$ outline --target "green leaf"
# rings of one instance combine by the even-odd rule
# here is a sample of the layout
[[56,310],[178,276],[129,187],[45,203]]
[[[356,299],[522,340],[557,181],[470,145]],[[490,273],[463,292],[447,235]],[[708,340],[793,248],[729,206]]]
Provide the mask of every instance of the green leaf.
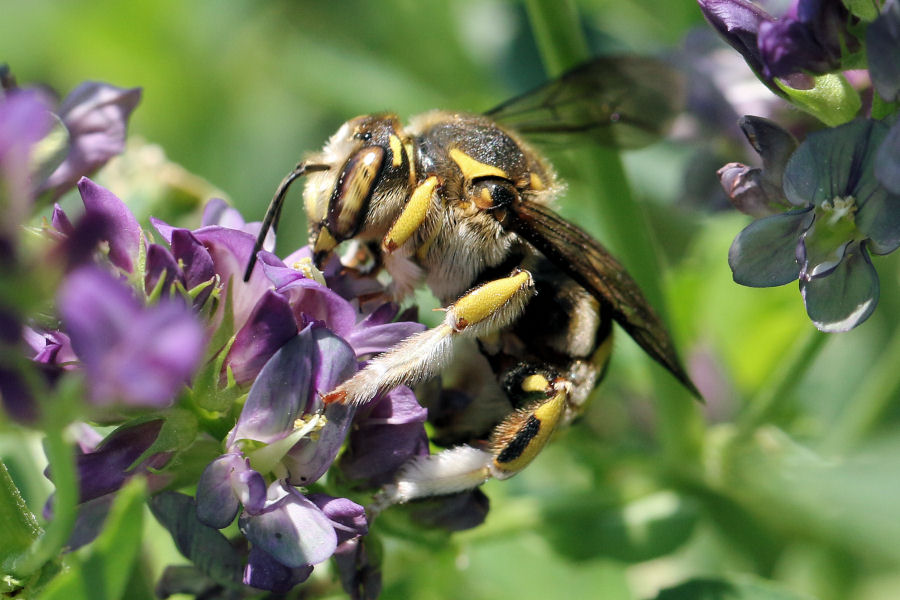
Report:
[[143,507],[146,485],[144,479],[135,477],[131,479],[119,492],[107,518],[103,533],[90,545],[86,555],[74,557],[69,569],[50,583],[40,596],[46,600],[96,600],[110,600],[122,597],[140,547],[142,529]]
[[197,519],[195,502],[192,497],[174,492],[163,492],[153,497],[149,502],[150,510],[156,518],[171,534],[177,548],[188,559],[203,573],[218,583],[230,586],[241,582],[244,559],[221,532],[202,523]]
[[860,95],[841,74],[826,74],[814,77],[815,85],[812,89],[802,90],[792,88],[775,79],[776,83],[785,93],[790,101],[800,108],[811,114],[827,125],[833,127],[849,122],[856,116],[862,105]]
[[578,498],[567,498],[544,509],[546,521],[555,525],[542,529],[542,533],[559,553],[576,560],[583,560],[599,556],[606,556],[629,562],[645,561],[668,554],[687,541],[698,519],[698,510],[695,502],[668,491],[662,491],[618,507],[611,508],[592,494]]
[[198,429],[198,422],[196,416],[187,410],[175,408],[165,412],[165,419],[158,435],[153,444],[134,461],[130,468],[134,468],[153,454],[165,452],[177,452],[188,448],[195,440]]
[[694,579],[660,592],[655,600],[812,600],[809,596],[797,594],[783,589],[766,581],[747,578],[748,579]]

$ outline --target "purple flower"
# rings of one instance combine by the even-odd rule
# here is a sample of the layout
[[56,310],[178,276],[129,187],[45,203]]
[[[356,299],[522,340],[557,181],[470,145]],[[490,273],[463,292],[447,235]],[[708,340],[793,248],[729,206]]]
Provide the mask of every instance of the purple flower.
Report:
[[103,405],[121,403],[139,406],[164,407],[171,405],[177,393],[187,381],[200,361],[205,343],[204,331],[192,313],[179,303],[167,302],[144,308],[124,284],[107,272],[97,267],[89,266],[76,270],[67,277],[59,293],[59,309],[75,350],[85,370],[92,402]]
[[885,100],[889,102],[900,100],[900,63],[897,59],[900,48],[900,3],[895,0],[889,0],[885,4],[881,14],[869,26],[866,31],[866,39],[868,64],[872,82],[879,95]]
[[[36,143],[50,131],[52,120],[43,97],[35,91],[17,91],[6,95],[0,94],[0,210],[3,214],[0,223],[0,285],[17,286],[22,279],[22,268],[18,263],[17,245],[21,229],[30,209],[30,169]],[[0,401],[8,414],[20,422],[32,422],[39,416],[33,392],[16,359],[22,352],[21,335],[24,316],[31,306],[16,305],[31,301],[27,294],[14,303],[17,294],[8,294],[0,309]]]
[[772,22],[776,19],[753,3],[746,0],[698,0],[703,15],[724,40],[742,55],[752,70],[760,75],[765,69],[760,51],[758,47],[758,33],[762,23]]
[[328,470],[343,442],[354,410],[348,407],[339,407],[325,412],[325,419],[314,412],[321,408],[319,397],[357,370],[356,355],[345,342],[320,325],[309,325],[281,347],[264,366],[251,389],[236,425],[226,440],[227,452],[207,466],[197,487],[197,517],[206,525],[217,528],[226,527],[240,511],[239,527],[252,546],[244,581],[250,585],[275,591],[287,589],[307,577],[313,565],[325,560],[333,554],[338,544],[366,533],[367,524],[362,507],[348,500],[321,495],[304,496],[291,482],[312,483]]
[[124,150],[128,118],[141,99],[141,88],[124,89],[100,82],[85,82],[73,90],[64,100],[59,109],[59,115],[69,132],[69,151],[64,161],[39,188],[39,194],[50,190],[56,198],[80,179],[96,170],[110,159]]
[[[859,43],[847,30],[851,15],[839,0],[795,0],[785,15],[777,19],[748,0],[698,0],[701,10],[708,21],[730,45],[740,52],[750,67],[776,93],[783,94],[772,83],[774,78],[789,78],[805,72],[819,74],[836,70],[841,67],[842,45],[853,52],[859,48]],[[792,79],[795,88],[803,85]]]
[[740,211],[755,217],[762,217],[791,208],[790,204],[784,196],[782,181],[785,167],[790,156],[797,147],[797,141],[790,133],[768,119],[746,115],[739,120],[739,125],[750,143],[763,160],[763,168],[751,168],[739,163],[730,163],[721,168],[718,172],[722,186],[733,205]]
[[858,49],[859,45],[855,37],[851,36],[847,30],[850,14],[840,0],[794,0],[793,4],[782,18],[775,22],[767,21],[760,24],[758,44],[764,66],[763,74],[766,78],[785,77],[804,71],[819,74],[838,69],[841,65],[842,43],[852,50]]
[[[147,477],[151,489],[159,490],[172,479],[167,475],[155,473],[168,463],[172,456],[171,452],[148,452],[156,441],[163,426],[163,420],[157,419],[121,426],[100,442],[96,444],[97,432],[82,424],[78,441],[80,451],[75,459],[79,489],[79,504],[76,525],[68,541],[69,548],[75,549],[94,540],[101,530],[116,492],[132,477],[139,475]],[[52,496],[44,506],[44,516],[48,519],[52,517]],[[47,474],[52,480],[52,473]]]
[[398,468],[408,460],[416,456],[429,454],[428,441],[424,426],[428,411],[420,406],[409,387],[401,386],[390,392],[381,399],[366,406],[358,412],[349,440],[348,450],[342,455],[339,465],[344,476],[356,484],[371,488],[391,482]]
[[[201,221],[201,227],[216,225],[224,228],[242,231],[251,235],[256,238],[262,227],[261,221],[246,223],[239,211],[228,205],[222,198],[213,198],[205,205]],[[270,252],[274,251],[275,245],[275,232],[270,228],[263,245],[263,249]]]
[[787,212],[764,217],[752,223],[737,236],[729,252],[729,262],[736,282],[753,287],[779,286],[798,279],[808,314],[816,326],[823,331],[846,331],[865,321],[875,308],[879,293],[878,277],[868,253],[887,254],[900,247],[900,197],[881,185],[875,175],[876,152],[888,135],[888,124],[881,121],[857,120],[844,125],[811,134],[791,156],[784,171],[784,196],[793,208]]
[[52,117],[49,111],[47,102],[43,95],[33,90],[23,90],[0,98],[0,184],[4,200],[2,205],[4,217],[0,222],[0,259],[6,259],[12,252],[13,244],[18,238],[19,228],[28,214],[30,207],[30,174],[29,163],[34,145],[48,133],[52,126]]

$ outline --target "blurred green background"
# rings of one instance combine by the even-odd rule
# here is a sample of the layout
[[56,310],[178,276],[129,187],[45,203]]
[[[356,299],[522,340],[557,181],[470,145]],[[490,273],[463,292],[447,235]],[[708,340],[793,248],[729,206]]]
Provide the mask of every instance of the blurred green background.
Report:
[[[900,598],[900,436],[897,432],[900,343],[897,332],[897,257],[875,258],[883,286],[879,309],[867,323],[849,334],[827,337],[813,331],[795,286],[759,291],[734,285],[726,260],[731,240],[750,219],[699,197],[684,201],[701,145],[667,142],[625,158],[638,199],[654,229],[655,245],[626,249],[593,206],[594,193],[582,176],[591,150],[555,152],[552,157],[571,188],[561,208],[623,254],[627,266],[649,253],[667,267],[662,277],[669,318],[681,351],[707,401],[703,406],[678,393],[622,334],[610,372],[589,413],[518,478],[485,486],[493,507],[484,527],[452,536],[406,528],[400,509],[380,525],[385,551],[385,598],[653,598],[663,589],[695,577],[722,577],[757,590],[744,577],[774,580],[774,586],[827,600]],[[22,85],[43,83],[64,94],[86,78],[144,88],[143,100],[132,118],[130,134],[162,147],[170,160],[219,187],[250,221],[261,217],[278,181],[305,153],[316,149],[343,121],[362,113],[391,110],[405,117],[433,108],[481,111],[546,79],[525,5],[514,1],[401,0],[320,2],[248,1],[65,2],[0,0],[0,60],[8,63]],[[575,1],[591,50],[674,54],[692,29],[706,27],[693,0]],[[0,432],[0,452],[35,509],[47,496],[33,453],[20,443],[20,432]],[[149,578],[177,556],[164,532],[150,525],[145,559]],[[305,228],[297,192],[283,220],[279,248],[287,252],[303,241]],[[759,598],[776,598],[766,584],[759,584]]]

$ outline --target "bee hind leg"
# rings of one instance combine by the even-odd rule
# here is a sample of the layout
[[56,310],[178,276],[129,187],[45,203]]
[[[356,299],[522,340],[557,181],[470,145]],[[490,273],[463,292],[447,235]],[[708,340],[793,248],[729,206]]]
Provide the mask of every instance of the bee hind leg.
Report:
[[523,391],[539,398],[508,415],[495,429],[487,450],[467,445],[457,446],[433,455],[416,457],[403,466],[392,483],[383,487],[376,495],[370,510],[376,513],[393,504],[403,503],[419,498],[454,493],[474,488],[491,478],[507,479],[524,469],[546,445],[565,413],[571,385],[567,380],[558,377],[551,379],[540,373],[523,377],[519,383]]

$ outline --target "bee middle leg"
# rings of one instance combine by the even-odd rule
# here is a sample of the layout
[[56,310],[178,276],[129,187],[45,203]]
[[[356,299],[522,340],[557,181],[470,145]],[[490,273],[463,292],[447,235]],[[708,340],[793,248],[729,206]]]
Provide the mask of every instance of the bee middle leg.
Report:
[[478,337],[500,330],[520,316],[534,292],[534,283],[530,271],[515,269],[509,276],[490,281],[472,289],[447,308],[444,322],[436,327],[411,336],[390,350],[374,358],[361,370],[323,398],[324,403],[361,404],[400,385],[414,385],[440,372],[451,359],[453,339],[461,336]]

